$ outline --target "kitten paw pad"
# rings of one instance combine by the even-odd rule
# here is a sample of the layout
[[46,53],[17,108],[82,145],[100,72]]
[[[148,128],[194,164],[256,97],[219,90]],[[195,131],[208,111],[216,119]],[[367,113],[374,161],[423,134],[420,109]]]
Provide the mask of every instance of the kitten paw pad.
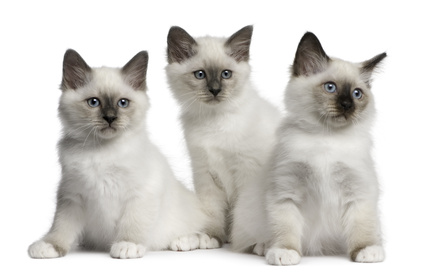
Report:
[[146,251],[146,248],[141,244],[137,244],[130,242],[122,241],[113,244],[110,251],[110,255],[112,258],[127,259],[139,258],[143,257]]
[[356,262],[365,263],[369,263],[380,262],[384,261],[385,256],[384,251],[382,246],[374,245],[373,246],[369,246],[364,248],[360,250],[354,260]]
[[199,234],[200,244],[199,248],[202,249],[209,249],[220,248],[221,246],[220,242],[217,239],[206,234]]
[[173,241],[170,246],[170,249],[174,251],[188,251],[196,249],[198,249],[200,243],[198,235],[194,234],[195,235],[192,235],[180,237]]
[[266,254],[266,261],[271,265],[296,265],[300,263],[301,257],[297,251],[290,249],[273,248],[269,250],[268,250]]
[[57,258],[62,256],[55,248],[52,244],[41,240],[36,242],[29,246],[28,253],[31,258],[43,259],[44,258]]
[[255,254],[259,256],[264,256],[265,254],[265,244],[263,243],[257,243],[254,247],[252,251]]

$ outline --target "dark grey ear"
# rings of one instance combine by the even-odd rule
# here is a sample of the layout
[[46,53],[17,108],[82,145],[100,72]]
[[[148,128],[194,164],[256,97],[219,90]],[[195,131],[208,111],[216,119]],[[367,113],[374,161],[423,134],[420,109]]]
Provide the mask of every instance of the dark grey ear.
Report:
[[195,46],[197,45],[196,41],[182,28],[177,26],[173,26],[169,31],[167,39],[168,48],[167,49],[167,54],[168,62],[171,63],[175,62],[179,63],[191,57],[196,54]]
[[136,90],[146,90],[146,76],[149,57],[147,51],[141,51],[132,58],[121,70],[126,82],[132,86]]
[[82,57],[74,50],[69,49],[64,53],[63,68],[63,76],[61,86],[62,91],[69,89],[75,89],[79,88],[83,86],[89,82],[91,78],[91,69],[86,63]]
[[307,32],[302,38],[299,43],[294,61],[292,67],[292,75],[295,76],[316,74],[325,70],[330,59],[325,52],[322,47],[320,42],[316,36],[312,32]]
[[371,80],[372,75],[375,70],[380,64],[383,59],[387,56],[386,52],[379,54],[372,58],[368,60],[361,63],[361,69],[360,69],[362,77],[367,84],[369,86],[370,86]]
[[249,51],[253,29],[253,25],[248,25],[250,26],[246,26],[235,33],[225,42],[225,46],[229,48],[229,55],[234,58],[238,62],[245,61],[249,61]]

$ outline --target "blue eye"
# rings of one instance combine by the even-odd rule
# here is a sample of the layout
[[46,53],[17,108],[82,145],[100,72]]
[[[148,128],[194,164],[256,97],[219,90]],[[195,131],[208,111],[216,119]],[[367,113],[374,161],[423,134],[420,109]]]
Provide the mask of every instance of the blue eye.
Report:
[[353,97],[356,99],[361,99],[363,95],[363,92],[359,89],[355,89],[353,92]]
[[221,75],[223,79],[227,79],[231,78],[232,74],[232,71],[228,70],[223,70],[225,71],[222,71]]
[[324,88],[328,93],[332,93],[336,92],[337,88],[335,84],[332,82],[328,82],[324,84]]
[[100,102],[98,98],[89,98],[87,101],[88,105],[93,108],[98,107],[100,104]]
[[122,108],[125,108],[129,106],[129,100],[127,99],[123,99],[125,98],[121,99],[118,101],[118,106]]
[[194,76],[198,79],[204,79],[206,76],[205,71],[201,70],[196,71],[194,72]]

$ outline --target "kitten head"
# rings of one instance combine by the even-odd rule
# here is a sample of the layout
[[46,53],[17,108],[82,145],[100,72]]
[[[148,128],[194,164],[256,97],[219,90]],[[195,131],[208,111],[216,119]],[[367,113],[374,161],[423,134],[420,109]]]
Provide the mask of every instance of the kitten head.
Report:
[[215,106],[220,103],[226,103],[235,98],[242,92],[242,88],[249,77],[250,72],[250,68],[248,64],[249,56],[249,51],[253,27],[251,26],[246,26],[228,38],[203,37],[194,39],[186,31],[179,27],[172,27],[169,32],[167,40],[168,46],[167,51],[168,65],[166,68],[169,83],[175,96],[185,109],[194,108],[192,105],[201,105],[204,103],[208,106]]
[[313,33],[308,32],[301,38],[291,70],[292,76],[287,88],[286,103],[288,111],[302,122],[315,125],[320,124],[329,128],[344,128],[356,123],[360,123],[372,117],[374,113],[373,95],[370,90],[372,73],[386,56],[386,53],[380,54],[369,60],[359,63],[352,63],[327,56],[318,39]]
[[148,100],[146,94],[146,73],[148,61],[148,55],[146,51],[140,52],[135,56],[122,68],[110,68],[106,67],[96,68],[89,67],[80,55],[75,51],[70,49],[65,52],[63,64],[63,77],[61,85],[62,95],[60,99],[59,112],[65,136],[81,141],[97,140],[98,142],[120,136],[122,133],[142,127],[144,123],[145,113],[148,107]]

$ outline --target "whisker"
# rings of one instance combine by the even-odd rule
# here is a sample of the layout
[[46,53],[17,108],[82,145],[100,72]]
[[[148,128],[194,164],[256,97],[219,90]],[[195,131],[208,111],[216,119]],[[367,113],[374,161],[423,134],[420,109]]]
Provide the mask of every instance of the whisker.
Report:
[[92,128],[86,137],[83,143],[83,146],[82,147],[84,148],[88,138],[91,133],[94,132],[95,133],[97,128],[94,126],[92,126]]
[[[192,101],[188,100],[191,102],[189,104],[188,102],[188,106],[187,103],[183,103],[182,108],[183,110],[188,111],[193,104],[198,100],[196,97],[191,98]],[[186,104],[187,106],[185,107]]]
[[67,136],[72,134],[75,133],[80,134],[90,128],[92,128],[92,125],[88,124],[85,125],[81,125],[78,127],[71,130],[69,130],[63,134]]

